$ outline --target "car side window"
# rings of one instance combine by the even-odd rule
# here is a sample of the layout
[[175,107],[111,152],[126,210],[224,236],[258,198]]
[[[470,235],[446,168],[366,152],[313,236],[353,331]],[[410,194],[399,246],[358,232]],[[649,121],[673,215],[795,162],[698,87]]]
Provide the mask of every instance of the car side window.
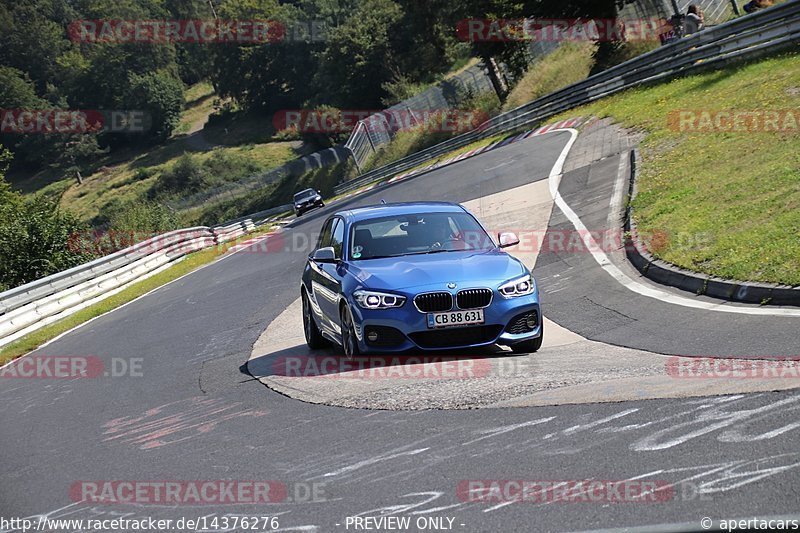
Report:
[[331,234],[332,225],[335,219],[328,219],[325,223],[320,234],[319,238],[317,243],[316,250],[326,247],[330,246]]
[[336,219],[332,233],[331,241],[330,246],[332,246],[334,250],[335,256],[338,259],[342,259],[343,244],[344,234],[344,222],[340,219]]

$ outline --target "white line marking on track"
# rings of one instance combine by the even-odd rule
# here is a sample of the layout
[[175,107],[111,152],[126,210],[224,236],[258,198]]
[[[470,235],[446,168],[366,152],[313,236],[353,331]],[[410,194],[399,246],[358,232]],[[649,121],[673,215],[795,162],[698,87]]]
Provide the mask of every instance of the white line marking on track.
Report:
[[[660,300],[666,303],[697,309],[747,315],[792,317],[800,317],[800,310],[788,309],[770,309],[758,307],[740,307],[725,303],[713,303],[695,300],[669,293],[641,283],[630,278],[612,263],[577,215],[564,200],[558,191],[564,163],[578,135],[578,131],[571,128],[564,129],[550,129],[548,133],[563,131],[569,132],[571,137],[552,169],[548,178],[551,193],[556,204],[581,235],[587,248],[600,267],[626,288],[644,296]],[[620,175],[617,180],[624,180],[624,176]]]

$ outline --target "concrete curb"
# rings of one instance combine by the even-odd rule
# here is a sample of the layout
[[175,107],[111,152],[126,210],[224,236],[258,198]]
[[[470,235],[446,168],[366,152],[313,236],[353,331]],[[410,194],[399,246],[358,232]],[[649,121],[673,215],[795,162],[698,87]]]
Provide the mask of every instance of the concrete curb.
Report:
[[[781,305],[800,306],[800,287],[754,282],[745,282],[712,277],[686,270],[653,257],[641,241],[633,217],[633,210],[629,203],[626,209],[624,227],[625,233],[625,250],[627,258],[642,275],[658,283],[674,287],[697,294],[737,302],[767,305]],[[642,162],[637,148],[630,151],[630,161],[631,173],[628,193],[631,200],[636,196],[636,179]]]

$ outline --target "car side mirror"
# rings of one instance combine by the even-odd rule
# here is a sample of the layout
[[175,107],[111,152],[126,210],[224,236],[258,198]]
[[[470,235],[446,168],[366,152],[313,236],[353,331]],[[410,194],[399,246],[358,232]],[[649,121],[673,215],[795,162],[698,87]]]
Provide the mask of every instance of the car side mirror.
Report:
[[504,232],[498,234],[498,240],[500,248],[505,248],[517,245],[521,242],[520,241],[516,234],[511,232]]
[[312,256],[312,260],[319,263],[335,263],[336,261],[335,252],[333,247],[324,247],[315,251]]

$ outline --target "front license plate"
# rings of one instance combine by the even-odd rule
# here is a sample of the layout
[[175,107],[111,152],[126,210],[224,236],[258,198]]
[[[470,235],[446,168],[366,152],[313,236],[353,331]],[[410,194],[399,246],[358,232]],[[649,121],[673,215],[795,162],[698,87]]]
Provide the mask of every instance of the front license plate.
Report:
[[484,312],[481,308],[480,310],[462,311],[454,311],[438,313],[428,313],[427,318],[428,328],[442,328],[469,325],[484,324]]

